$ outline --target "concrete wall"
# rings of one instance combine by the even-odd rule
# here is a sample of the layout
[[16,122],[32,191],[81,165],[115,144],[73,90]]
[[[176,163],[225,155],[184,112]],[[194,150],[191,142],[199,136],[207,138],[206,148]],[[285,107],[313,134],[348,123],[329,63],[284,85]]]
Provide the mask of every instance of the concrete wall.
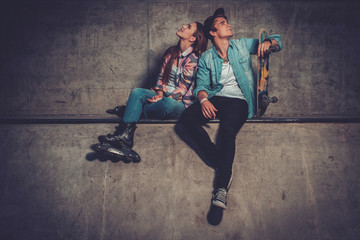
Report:
[[[142,156],[142,161],[136,164],[114,163],[110,161],[103,162],[91,157],[90,145],[94,143],[97,136],[113,130],[113,124],[81,125],[0,125],[1,150],[0,187],[0,239],[196,239],[232,239],[251,240],[258,239],[279,240],[298,239],[357,240],[360,236],[360,149],[360,124],[263,124],[255,123],[244,125],[237,139],[237,149],[235,158],[233,183],[229,193],[228,208],[223,212],[221,224],[214,226],[209,224],[208,215],[213,216],[210,210],[210,203],[214,171],[203,163],[194,151],[174,132],[172,124],[140,125],[136,132],[134,149]],[[213,139],[216,135],[217,124],[210,124],[208,130]]]
[[282,35],[285,49],[271,57],[271,92],[281,100],[269,109],[266,116],[273,117],[318,116],[358,116],[360,112],[358,97],[360,91],[359,70],[357,61],[360,51],[355,44],[359,37],[360,5],[351,1],[260,1],[191,1],[141,0],[133,1],[111,0],[95,0],[49,1],[45,0],[21,1],[8,1],[2,5],[0,24],[3,33],[0,42],[1,54],[0,79],[1,83],[0,114],[5,116],[75,114],[103,114],[105,109],[126,103],[130,90],[135,87],[151,87],[158,72],[160,59],[165,49],[177,42],[176,31],[182,24],[196,20],[201,22],[218,7],[224,7],[235,34],[234,38],[245,37],[257,37],[258,30],[263,26],[271,33],[278,33]]

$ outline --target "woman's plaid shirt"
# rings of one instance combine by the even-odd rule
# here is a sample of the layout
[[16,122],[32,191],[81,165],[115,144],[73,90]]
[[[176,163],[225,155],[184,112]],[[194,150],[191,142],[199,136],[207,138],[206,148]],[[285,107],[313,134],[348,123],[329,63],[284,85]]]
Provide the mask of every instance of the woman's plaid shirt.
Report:
[[165,67],[168,62],[170,58],[170,55],[166,57],[157,80],[157,83],[153,90],[160,90],[164,91],[164,96],[170,96],[174,99],[178,101],[182,101],[186,107],[190,106],[195,99],[192,94],[194,88],[198,61],[199,60],[195,53],[193,53],[193,49],[194,48],[190,47],[181,54],[179,58],[174,61],[171,72],[169,82],[173,80],[173,85],[175,85],[175,90],[170,93],[167,91],[167,87],[168,83],[164,83],[163,75]]

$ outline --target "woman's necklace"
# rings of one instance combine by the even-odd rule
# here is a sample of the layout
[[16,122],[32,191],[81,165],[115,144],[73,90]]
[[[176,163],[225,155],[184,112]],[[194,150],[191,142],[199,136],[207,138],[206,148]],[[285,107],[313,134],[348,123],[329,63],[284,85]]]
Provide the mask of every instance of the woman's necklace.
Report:
[[223,64],[227,64],[229,61],[227,51],[225,57],[222,57],[221,51],[217,50],[219,55],[223,60]]

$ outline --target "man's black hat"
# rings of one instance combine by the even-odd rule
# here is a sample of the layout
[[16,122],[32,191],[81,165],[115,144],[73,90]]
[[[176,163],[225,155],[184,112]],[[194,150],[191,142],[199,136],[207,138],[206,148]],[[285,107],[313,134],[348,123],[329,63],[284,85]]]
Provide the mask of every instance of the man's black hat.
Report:
[[218,17],[224,17],[226,19],[228,18],[225,16],[225,12],[223,8],[218,8],[214,13],[213,15],[208,17],[204,22],[204,32],[206,37],[209,38],[210,38],[209,32],[210,32],[212,24],[213,24],[214,20]]

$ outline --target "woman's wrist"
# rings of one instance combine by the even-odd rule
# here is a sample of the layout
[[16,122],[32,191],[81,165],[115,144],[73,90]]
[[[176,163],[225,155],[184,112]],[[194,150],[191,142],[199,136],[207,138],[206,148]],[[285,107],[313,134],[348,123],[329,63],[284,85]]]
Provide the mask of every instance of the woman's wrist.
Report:
[[157,95],[162,98],[163,98],[164,93],[162,92],[164,91],[159,90],[158,92],[157,90]]

